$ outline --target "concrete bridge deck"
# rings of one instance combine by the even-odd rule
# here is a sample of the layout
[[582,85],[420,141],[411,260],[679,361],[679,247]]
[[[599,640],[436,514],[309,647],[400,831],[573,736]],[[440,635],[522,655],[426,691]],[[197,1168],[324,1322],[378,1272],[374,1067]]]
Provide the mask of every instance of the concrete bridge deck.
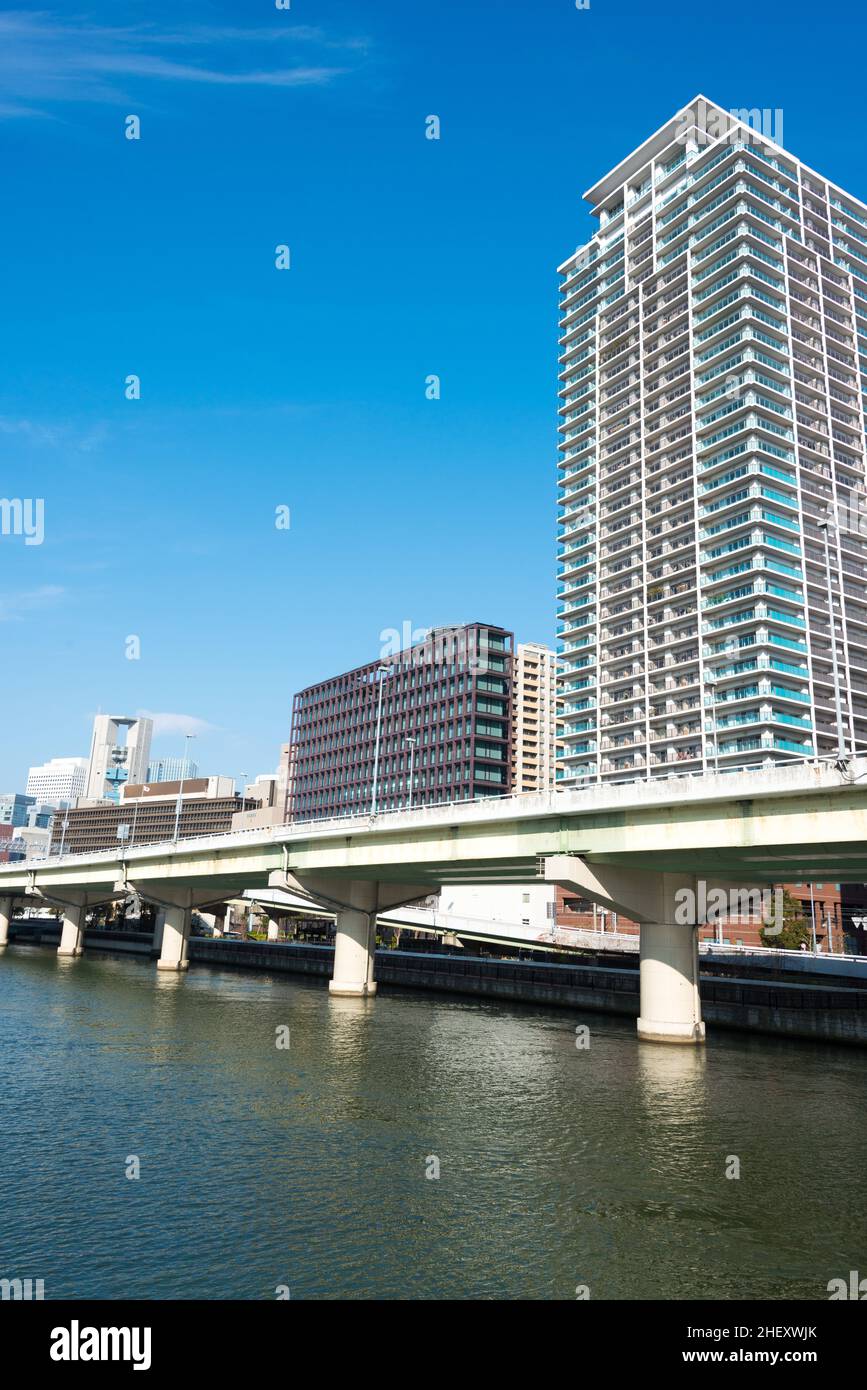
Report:
[[841,768],[826,763],[523,796],[321,822],[302,823],[0,867],[0,947],[5,939],[13,903],[20,898],[58,904],[65,910],[61,954],[80,954],[87,908],[134,891],[161,910],[163,930],[159,968],[186,969],[191,909],[217,906],[249,889],[273,887],[335,910],[337,927],[332,991],[372,997],[374,925],[378,914],[417,900],[445,884],[555,882],[637,921],[641,927],[641,1036],[655,1040],[698,1042],[704,1035],[699,998],[695,915],[681,919],[683,893],[703,902],[698,883],[760,886],[790,880],[867,881],[867,759],[858,759]]

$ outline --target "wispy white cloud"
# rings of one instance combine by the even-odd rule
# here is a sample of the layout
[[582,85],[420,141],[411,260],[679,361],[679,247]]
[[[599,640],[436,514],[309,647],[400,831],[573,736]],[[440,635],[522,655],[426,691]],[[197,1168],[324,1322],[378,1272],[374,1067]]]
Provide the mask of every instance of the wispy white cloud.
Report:
[[83,430],[74,424],[66,422],[46,422],[23,417],[0,416],[0,435],[17,436],[38,447],[65,447],[81,453],[89,453],[98,448],[108,436],[107,426],[99,420]]
[[[0,15],[0,119],[47,116],[46,104],[74,101],[119,101],[131,94],[125,79],[232,86],[302,87],[326,85],[347,71],[345,61],[364,53],[369,46],[365,38],[334,39],[318,29],[278,19],[272,27],[192,24],[180,32],[147,24],[125,25],[96,24],[45,11],[10,10]],[[305,60],[287,64],[286,57],[295,50]],[[341,65],[335,66],[331,56],[339,52]],[[281,60],[272,65],[275,45]]]
[[36,108],[13,103],[0,102],[0,119],[11,118],[48,118],[49,113]]
[[58,427],[24,418],[14,418],[0,415],[0,434],[22,436],[32,443],[43,445],[56,445],[59,441],[60,435]]
[[153,719],[154,725],[154,737],[170,734],[178,734],[182,736],[189,734],[196,735],[220,731],[219,727],[205,720],[195,716],[180,713],[154,712],[149,710],[141,709],[136,712],[141,717]]
[[107,55],[91,58],[90,63],[91,71],[182,81],[227,85],[295,86],[322,84],[341,74],[342,69],[326,67],[297,67],[285,69],[245,71],[232,72],[194,66],[144,54]]
[[9,621],[23,621],[29,613],[51,606],[62,598],[66,592],[63,587],[54,585],[45,585],[32,590],[0,595],[0,622]]

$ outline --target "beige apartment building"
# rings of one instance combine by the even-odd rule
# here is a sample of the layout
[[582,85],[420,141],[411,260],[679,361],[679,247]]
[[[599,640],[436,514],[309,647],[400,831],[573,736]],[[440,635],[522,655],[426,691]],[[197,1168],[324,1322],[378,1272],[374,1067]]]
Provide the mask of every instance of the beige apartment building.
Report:
[[548,790],[554,786],[556,750],[556,655],[553,650],[540,643],[517,644],[514,659],[512,745],[512,789],[516,793]]

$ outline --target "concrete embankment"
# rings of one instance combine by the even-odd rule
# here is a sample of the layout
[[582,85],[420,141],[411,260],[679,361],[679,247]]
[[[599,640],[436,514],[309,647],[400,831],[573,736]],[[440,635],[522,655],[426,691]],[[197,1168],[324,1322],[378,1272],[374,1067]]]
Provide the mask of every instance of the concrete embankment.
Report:
[[[635,958],[627,965],[622,957],[611,964],[601,964],[599,957],[564,964],[533,960],[501,960],[461,953],[449,954],[428,951],[377,950],[376,977],[379,984],[638,1017],[639,1010],[639,977]],[[701,962],[702,1014],[709,1025],[771,1034],[867,1045],[867,988],[831,980],[804,982],[777,975],[774,979],[750,978],[747,973],[731,974],[732,962]],[[191,963],[308,975],[328,979],[332,973],[333,947],[323,945],[215,940],[195,937],[190,940]],[[90,929],[85,936],[85,949],[151,955],[154,949],[149,934]],[[12,922],[10,939],[56,945],[60,931],[52,923]]]

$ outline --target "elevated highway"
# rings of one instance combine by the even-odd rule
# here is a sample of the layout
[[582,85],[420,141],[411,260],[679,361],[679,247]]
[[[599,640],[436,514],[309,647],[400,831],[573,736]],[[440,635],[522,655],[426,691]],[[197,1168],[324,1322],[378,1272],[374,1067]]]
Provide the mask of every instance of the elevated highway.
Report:
[[[641,923],[641,1013],[637,1030],[646,1039],[695,1043],[704,1038],[697,978],[697,931],[708,886],[760,887],[785,881],[867,881],[867,759],[839,767],[816,763],[756,772],[667,780],[497,799],[380,815],[312,822],[0,866],[0,948],[7,939],[8,921],[17,901],[59,904],[65,917],[59,953],[72,958],[82,952],[87,909],[134,891],[160,909],[164,921],[159,969],[185,970],[191,910],[218,907],[249,889],[278,889],[336,913],[336,944],[332,992],[367,997],[374,995],[373,960],[376,916],[420,899],[446,884],[555,882]],[[684,894],[695,906],[684,921]]]

